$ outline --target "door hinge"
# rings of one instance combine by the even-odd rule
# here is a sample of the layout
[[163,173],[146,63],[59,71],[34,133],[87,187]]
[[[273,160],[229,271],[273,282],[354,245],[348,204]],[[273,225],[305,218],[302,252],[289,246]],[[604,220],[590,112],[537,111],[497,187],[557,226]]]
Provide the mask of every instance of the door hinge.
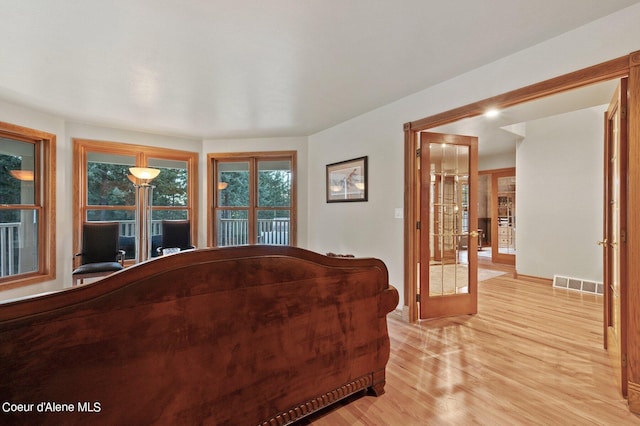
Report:
[[620,114],[622,118],[626,118],[627,116],[627,108],[621,108],[620,110]]
[[421,296],[420,294],[416,294],[416,302],[419,303],[421,302]]
[[421,157],[421,148],[418,148],[416,151],[416,157],[419,157],[417,158]]
[[626,354],[622,354],[621,357],[621,366],[622,368],[626,368],[627,366],[627,356]]
[[620,238],[623,243],[626,243],[627,241],[627,237],[626,230],[621,230],[620,233]]
[[416,223],[416,229],[419,230],[421,229],[421,223],[422,222],[418,221]]

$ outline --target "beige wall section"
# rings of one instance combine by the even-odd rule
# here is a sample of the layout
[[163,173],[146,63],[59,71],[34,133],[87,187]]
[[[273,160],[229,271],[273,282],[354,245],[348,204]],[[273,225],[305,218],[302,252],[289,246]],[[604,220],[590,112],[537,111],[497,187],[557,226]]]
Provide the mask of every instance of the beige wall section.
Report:
[[517,145],[517,245],[516,270],[521,274],[552,279],[554,274],[602,282],[602,249],[595,243],[602,238],[603,208],[603,147],[604,123],[603,114],[607,106],[605,105],[527,122],[526,138]]
[[[478,167],[479,171],[499,169],[516,167],[516,158],[515,143],[514,147],[513,152],[501,154],[494,155],[484,156],[479,157],[478,163]],[[482,144],[482,141],[479,141],[479,144]]]

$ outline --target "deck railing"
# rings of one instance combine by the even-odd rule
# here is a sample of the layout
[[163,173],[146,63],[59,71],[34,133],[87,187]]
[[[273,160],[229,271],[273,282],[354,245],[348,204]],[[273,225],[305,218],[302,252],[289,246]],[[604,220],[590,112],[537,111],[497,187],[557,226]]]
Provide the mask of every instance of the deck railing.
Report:
[[[19,241],[21,233],[21,223],[0,223],[0,277],[23,273],[20,269],[21,262],[20,257]],[[288,218],[276,219],[259,219],[257,225],[257,244],[263,244],[289,245],[289,230],[290,222]],[[218,246],[244,245],[248,244],[248,219],[218,219]],[[135,221],[120,221],[120,237],[135,237],[136,233]],[[161,221],[152,221],[152,236],[161,235]]]
[[[290,220],[287,218],[277,218],[275,219],[259,219],[257,225],[257,243],[262,244],[289,245],[289,232]],[[239,219],[219,218],[217,232],[217,246],[227,246],[244,245],[248,244],[248,230],[249,228],[247,219]]]
[[18,222],[14,223],[0,223],[0,277],[12,275],[21,273],[20,268],[21,263],[20,258],[20,250],[16,248],[19,238],[22,224]]

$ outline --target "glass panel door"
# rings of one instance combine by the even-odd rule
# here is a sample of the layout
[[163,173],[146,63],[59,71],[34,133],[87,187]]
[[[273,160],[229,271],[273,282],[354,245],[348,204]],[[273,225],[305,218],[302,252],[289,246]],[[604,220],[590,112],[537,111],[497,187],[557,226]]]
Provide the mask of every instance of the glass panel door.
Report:
[[516,180],[515,169],[510,169],[504,171],[493,173],[492,178],[493,208],[495,220],[493,223],[492,235],[492,261],[498,263],[515,264],[516,246]]
[[258,208],[256,214],[256,229],[257,233],[256,240],[258,244],[283,245],[289,245],[291,206],[291,194],[292,182],[291,161],[286,159],[281,160],[271,159],[267,160],[258,160]]
[[477,138],[472,137],[431,133],[423,133],[421,137],[420,164],[421,185],[420,218],[420,294],[419,298],[421,318],[430,318],[473,313],[477,312],[477,249],[478,245],[477,202]]
[[217,169],[217,200],[216,223],[216,246],[245,245],[249,244],[249,225],[250,187],[250,161],[230,161],[228,162],[219,162]]

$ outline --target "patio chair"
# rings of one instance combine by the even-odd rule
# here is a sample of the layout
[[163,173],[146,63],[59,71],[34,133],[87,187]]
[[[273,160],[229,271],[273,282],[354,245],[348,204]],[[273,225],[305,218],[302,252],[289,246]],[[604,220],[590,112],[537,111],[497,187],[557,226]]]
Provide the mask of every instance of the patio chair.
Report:
[[161,225],[162,227],[162,244],[156,249],[159,255],[187,250],[196,249],[191,243],[191,237],[190,220],[163,220]]
[[82,284],[84,279],[89,278],[102,277],[123,269],[124,263],[125,252],[119,249],[119,224],[116,222],[84,222],[82,230],[82,247],[80,253],[75,254],[74,258],[80,258],[80,266],[72,272],[73,281],[73,285]]

